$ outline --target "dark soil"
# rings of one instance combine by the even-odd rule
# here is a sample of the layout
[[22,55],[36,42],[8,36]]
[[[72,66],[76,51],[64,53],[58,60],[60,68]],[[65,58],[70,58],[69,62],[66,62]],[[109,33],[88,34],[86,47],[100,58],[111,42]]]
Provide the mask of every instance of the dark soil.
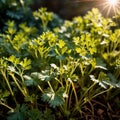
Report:
[[[90,101],[85,105],[83,106],[82,111],[82,116],[78,116],[74,117],[74,120],[120,120],[120,96],[118,96],[108,101],[106,101],[104,100],[104,96],[102,96],[102,97],[94,99]],[[3,106],[0,106],[0,120],[7,120],[7,118],[6,118],[8,114],[7,113],[9,112],[7,108]],[[64,119],[63,117],[62,119]],[[67,120],[66,118],[65,120]],[[70,118],[69,120],[71,120]]]

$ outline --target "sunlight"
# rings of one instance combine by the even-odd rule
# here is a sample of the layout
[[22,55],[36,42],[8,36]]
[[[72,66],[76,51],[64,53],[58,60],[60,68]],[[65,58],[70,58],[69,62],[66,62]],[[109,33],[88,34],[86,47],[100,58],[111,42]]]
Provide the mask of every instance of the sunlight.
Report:
[[114,16],[117,12],[119,8],[120,10],[120,0],[107,0],[102,4],[100,5],[103,5],[103,11],[104,9],[107,13],[107,15],[108,17],[110,13],[111,15],[111,12],[114,13]]
[[109,4],[113,6],[117,4],[118,2],[118,0],[109,0]]

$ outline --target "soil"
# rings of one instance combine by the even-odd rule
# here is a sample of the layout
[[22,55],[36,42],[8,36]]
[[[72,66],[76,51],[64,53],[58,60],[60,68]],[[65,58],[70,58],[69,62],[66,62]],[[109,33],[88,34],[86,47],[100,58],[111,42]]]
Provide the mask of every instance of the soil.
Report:
[[[104,100],[105,96],[100,96],[99,98],[93,99],[83,106],[82,111],[82,117],[77,116],[73,119],[76,120],[120,120],[120,95],[117,95],[116,97],[108,101],[106,101]],[[8,109],[6,107],[2,106],[0,106],[0,120],[7,120],[6,116],[8,115],[7,112],[8,114]]]

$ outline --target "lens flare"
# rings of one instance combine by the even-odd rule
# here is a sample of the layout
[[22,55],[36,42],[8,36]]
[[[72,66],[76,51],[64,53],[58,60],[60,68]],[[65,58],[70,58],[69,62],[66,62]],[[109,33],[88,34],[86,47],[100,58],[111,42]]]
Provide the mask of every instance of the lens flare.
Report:
[[113,6],[116,5],[117,5],[118,0],[109,0],[109,4]]
[[108,17],[111,13],[112,14],[117,15],[115,14],[119,11],[117,10],[120,10],[120,0],[104,0],[106,1],[102,4],[100,5],[103,6],[103,11],[105,11]]

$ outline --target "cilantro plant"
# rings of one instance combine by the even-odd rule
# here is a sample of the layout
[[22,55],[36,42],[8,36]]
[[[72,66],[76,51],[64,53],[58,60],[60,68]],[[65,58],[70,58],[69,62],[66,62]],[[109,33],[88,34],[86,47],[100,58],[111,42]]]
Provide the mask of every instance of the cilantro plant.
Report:
[[[54,20],[54,14],[51,12],[47,12],[47,8],[41,8],[37,11],[33,12],[32,16],[34,20],[32,25],[27,22],[23,22],[18,24],[15,20],[9,20],[6,24],[0,35],[0,75],[1,79],[0,94],[0,104],[6,107],[13,112],[8,115],[8,120],[16,119],[21,120],[29,119],[32,120],[47,120],[46,116],[53,120],[57,118],[73,119],[76,116],[82,116],[82,108],[86,103],[91,104],[91,100],[101,95],[106,94],[106,99],[104,100],[109,100],[111,97],[113,88],[117,91],[115,95],[119,94],[120,84],[120,50],[120,29],[116,28],[117,24],[109,18],[104,18],[101,13],[97,9],[93,9],[84,16],[74,17],[71,21],[65,20],[61,26],[62,21],[58,26],[49,29],[49,22],[51,25]],[[16,106],[9,105],[9,98],[14,98],[10,101]],[[16,98],[19,93],[21,101]],[[24,2],[21,1],[22,6],[24,7]]]
[[45,12],[48,10],[46,8],[43,8],[39,9],[39,10],[34,12],[33,14],[36,19],[40,19],[42,21],[42,25],[44,32],[47,28],[46,29],[47,26],[49,21],[51,21],[53,17],[53,13],[51,12]]

